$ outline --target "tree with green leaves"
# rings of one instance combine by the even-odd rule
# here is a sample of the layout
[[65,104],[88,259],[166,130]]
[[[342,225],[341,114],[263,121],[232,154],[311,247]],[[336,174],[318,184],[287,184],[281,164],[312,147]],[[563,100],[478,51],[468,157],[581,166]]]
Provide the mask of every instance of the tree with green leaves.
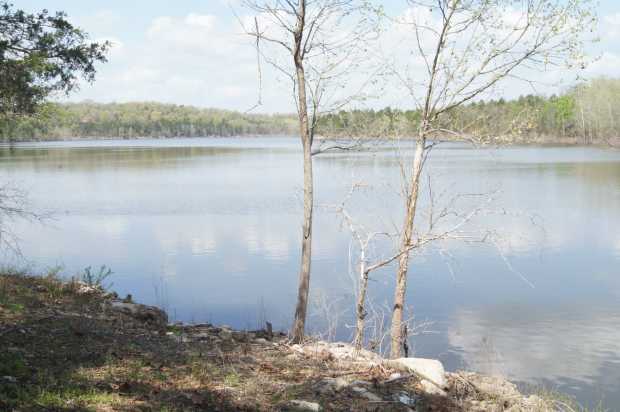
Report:
[[76,88],[80,77],[88,81],[93,81],[96,73],[95,63],[106,61],[106,52],[110,46],[110,42],[91,42],[86,32],[70,24],[64,12],[57,12],[53,14],[46,10],[35,13],[30,13],[14,8],[11,3],[0,1],[0,116],[11,116],[34,113],[39,105],[51,94],[57,92],[67,93]]
[[[13,118],[35,113],[48,96],[55,92],[63,92],[67,93],[76,88],[80,76],[89,82],[94,80],[96,62],[106,62],[105,54],[110,45],[108,42],[97,43],[89,41],[87,34],[67,21],[65,12],[50,14],[46,9],[34,14],[13,8],[12,4],[0,0],[0,119],[10,123]],[[2,185],[0,189],[0,247],[5,246],[18,252],[19,250],[6,222],[16,218],[39,218],[27,205],[27,197],[23,192],[9,185]]]

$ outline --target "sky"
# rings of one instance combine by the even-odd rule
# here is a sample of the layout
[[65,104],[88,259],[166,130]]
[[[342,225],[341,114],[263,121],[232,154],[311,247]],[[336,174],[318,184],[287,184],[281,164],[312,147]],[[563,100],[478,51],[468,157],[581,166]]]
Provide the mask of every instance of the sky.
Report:
[[[16,7],[32,12],[45,8],[51,11],[63,10],[67,13],[70,21],[90,34],[93,40],[110,40],[114,45],[109,55],[109,62],[98,67],[97,80],[92,84],[84,83],[77,92],[57,98],[62,101],[76,101],[89,100],[104,102],[152,101],[244,111],[253,107],[257,101],[259,92],[257,73],[256,52],[249,37],[241,34],[237,16],[244,17],[244,9],[229,3],[237,0],[105,0],[13,0]],[[588,46],[587,53],[597,59],[579,74],[585,78],[602,75],[620,77],[620,0],[601,0],[598,7],[600,42]],[[259,112],[293,112],[295,108],[289,85],[274,71],[264,67],[262,95],[262,105],[255,110]],[[562,73],[562,83],[549,84],[543,89],[530,90],[516,83],[506,85],[497,92],[508,99],[520,94],[534,92],[546,94],[558,91],[575,81],[576,73]],[[399,92],[387,90],[375,105],[407,106]],[[383,4],[388,12],[397,15],[404,12],[408,6],[406,0],[385,0]],[[559,78],[556,73],[551,78]]]

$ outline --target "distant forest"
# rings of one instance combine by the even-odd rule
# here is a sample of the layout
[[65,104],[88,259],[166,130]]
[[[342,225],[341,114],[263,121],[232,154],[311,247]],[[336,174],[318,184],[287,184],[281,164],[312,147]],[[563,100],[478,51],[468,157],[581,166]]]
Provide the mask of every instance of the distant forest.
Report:
[[152,102],[114,103],[108,104],[89,102],[79,103],[46,103],[36,116],[32,116],[0,121],[0,135],[5,140],[52,140],[74,138],[96,139],[107,138],[126,138],[153,137],[157,138],[174,137],[188,137],[293,134],[297,123],[292,115],[261,115],[214,109],[204,109],[188,106]]
[[[111,138],[232,136],[255,135],[293,135],[297,133],[295,116],[291,115],[263,115],[158,103],[115,103],[107,104],[85,102],[61,104],[48,103],[34,116],[0,120],[0,137],[5,141],[49,140],[83,138],[88,139]],[[487,137],[493,140],[504,140],[514,142],[543,142],[569,141],[583,143],[593,143],[620,136],[620,79],[599,78],[572,88],[560,95],[547,97],[529,95],[513,100],[477,101],[461,107],[441,119],[441,137],[448,139],[454,136],[448,131],[459,131],[466,135]],[[420,112],[388,108],[380,110],[359,110],[343,111],[322,117],[317,134],[328,137],[367,137],[414,136],[417,130]]]
[[[569,142],[590,144],[620,138],[620,79],[598,78],[571,88],[562,94],[546,97],[534,95],[528,95],[507,101],[503,99],[473,102],[455,109],[440,119],[440,130],[437,134],[443,139],[462,139],[470,136],[494,141],[521,142]],[[388,108],[378,111],[350,111],[326,116],[322,119],[321,128],[322,134],[336,136],[389,136],[393,135],[408,136],[416,136],[421,114],[417,111],[403,111]],[[456,130],[460,135],[451,134]]]

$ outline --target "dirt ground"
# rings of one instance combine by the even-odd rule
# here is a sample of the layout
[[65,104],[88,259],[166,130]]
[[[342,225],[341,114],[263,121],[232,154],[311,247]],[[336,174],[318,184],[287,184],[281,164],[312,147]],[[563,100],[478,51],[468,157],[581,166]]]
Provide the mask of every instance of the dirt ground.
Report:
[[421,390],[420,377],[374,363],[337,360],[328,353],[309,354],[290,345],[285,335],[266,331],[238,331],[211,325],[169,325],[163,320],[116,309],[111,302],[124,303],[115,296],[76,281],[61,281],[55,275],[34,277],[21,273],[0,274],[0,411],[273,411],[296,410],[359,411],[552,410],[547,408],[528,409],[523,402],[499,394],[480,389],[467,374],[448,374],[448,386],[444,396],[430,395]]

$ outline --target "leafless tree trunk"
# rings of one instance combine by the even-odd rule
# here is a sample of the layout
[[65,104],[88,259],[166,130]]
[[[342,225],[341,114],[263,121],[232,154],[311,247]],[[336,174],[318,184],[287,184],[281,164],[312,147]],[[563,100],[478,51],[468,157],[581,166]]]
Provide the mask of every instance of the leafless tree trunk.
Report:
[[303,340],[304,334],[310,284],[312,239],[313,207],[314,198],[313,193],[312,137],[309,126],[306,92],[306,83],[301,44],[305,21],[305,0],[301,0],[299,4],[297,27],[294,34],[295,43],[294,50],[294,58],[298,88],[298,111],[301,139],[303,150],[303,213],[301,262],[299,275],[297,303],[292,333],[293,342],[299,343]]
[[[404,346],[406,337],[402,334],[403,322],[403,313],[405,302],[408,268],[409,253],[404,253],[399,257],[396,279],[396,283],[393,308],[391,332],[391,357],[399,357]],[[406,251],[410,246],[412,241],[412,236],[418,200],[418,195],[423,162],[423,156],[425,152],[426,139],[424,135],[425,131],[421,131],[421,135],[416,144],[416,149],[412,166],[413,172],[411,176],[410,193],[406,200],[406,211],[400,245],[400,250]]]
[[413,55],[422,60],[425,69],[413,74],[394,68],[394,75],[408,91],[421,116],[415,154],[406,186],[406,197],[404,219],[401,235],[399,263],[397,269],[391,328],[391,357],[401,357],[406,343],[402,319],[406,293],[410,250],[415,227],[421,174],[429,151],[433,144],[427,145],[428,140],[446,133],[463,136],[458,131],[442,130],[439,124],[440,117],[488,92],[502,80],[515,74],[518,69],[522,70],[515,77],[524,78],[528,71],[541,71],[550,66],[556,67],[568,62],[583,64],[583,56],[579,53],[583,43],[583,34],[595,20],[588,0],[565,2],[558,0],[521,0],[510,3],[510,11],[507,3],[499,1],[432,0],[408,0],[413,13],[394,22],[410,28],[413,36],[409,43],[413,45]]
[[[307,314],[311,269],[314,191],[313,172],[313,156],[328,151],[350,148],[337,145],[313,147],[316,128],[321,114],[341,108],[353,99],[352,95],[342,96],[339,92],[356,65],[356,54],[361,48],[363,38],[373,31],[364,19],[356,20],[355,15],[366,9],[365,2],[356,0],[243,0],[244,6],[257,13],[249,28],[245,28],[246,33],[255,38],[260,62],[261,57],[292,81],[303,153],[303,211],[301,255],[297,301],[292,332],[292,341],[298,343],[303,341]],[[284,62],[260,49],[261,44],[276,46],[280,51],[284,50],[288,55]],[[262,76],[259,66],[259,84]]]
[[[428,185],[429,191],[428,208],[424,214],[424,230],[418,230],[415,235],[411,231],[407,235],[397,232],[369,231],[365,225],[355,219],[347,209],[347,205],[357,188],[368,186],[362,183],[355,183],[342,203],[335,208],[342,217],[352,235],[352,242],[357,245],[357,265],[353,273],[355,277],[356,289],[355,311],[356,315],[355,330],[353,342],[358,352],[363,346],[367,313],[367,300],[370,275],[379,269],[399,261],[412,250],[442,241],[455,240],[471,243],[480,243],[489,240],[494,241],[494,234],[486,230],[477,228],[473,230],[467,227],[468,223],[474,218],[482,214],[490,214],[495,212],[487,208],[494,199],[493,193],[486,194],[482,193],[458,194],[451,196],[442,207],[437,207],[436,197],[431,188],[430,179]],[[400,314],[400,330],[413,332],[417,329],[412,323],[412,317],[405,318],[401,309]],[[467,211],[457,210],[456,204],[461,199],[481,199],[476,204],[469,206]],[[378,244],[380,240],[388,241],[391,252],[381,256],[375,256]],[[404,247],[400,242],[406,237],[410,238]],[[401,341],[399,347],[405,347],[406,341]],[[421,154],[417,153],[418,159],[422,159]],[[419,163],[421,169],[423,160]]]

